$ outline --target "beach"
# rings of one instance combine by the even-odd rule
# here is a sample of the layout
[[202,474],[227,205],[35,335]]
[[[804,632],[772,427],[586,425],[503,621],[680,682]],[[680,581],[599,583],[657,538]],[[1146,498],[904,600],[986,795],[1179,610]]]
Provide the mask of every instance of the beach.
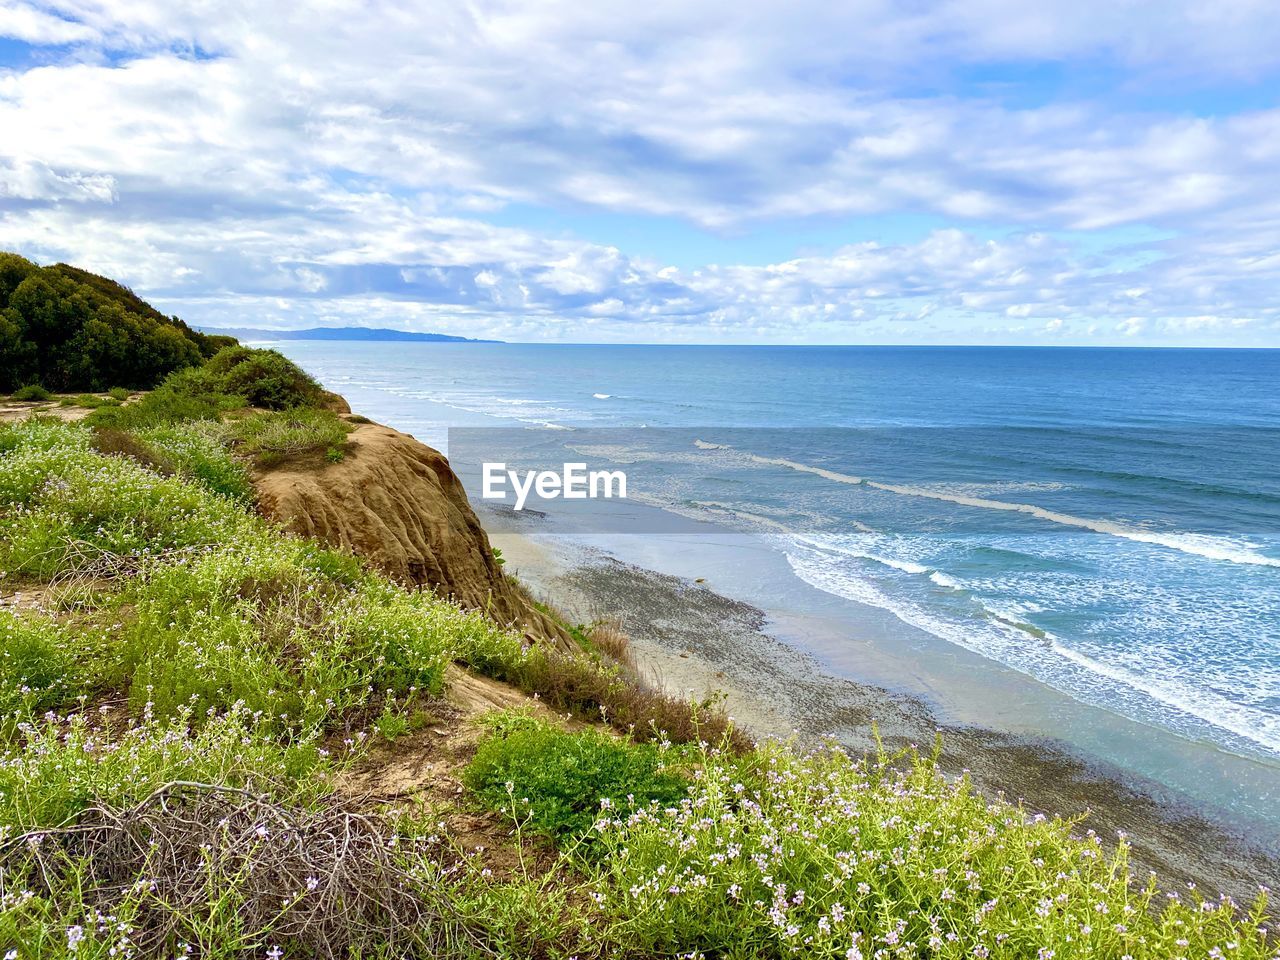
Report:
[[1063,743],[942,720],[924,699],[834,674],[815,659],[780,637],[779,625],[756,606],[724,596],[693,580],[637,567],[600,551],[571,546],[554,538],[500,532],[491,538],[520,582],[578,623],[609,619],[628,635],[637,670],[650,682],[673,694],[719,700],[731,717],[755,736],[791,739],[812,748],[830,739],[855,753],[875,752],[878,738],[890,752],[913,744],[926,752],[938,745],[942,767],[952,776],[968,773],[978,790],[1019,801],[1035,812],[1084,817],[1079,830],[1093,830],[1110,843],[1122,835],[1133,845],[1134,863],[1172,881],[1212,888],[1242,900],[1280,882],[1280,853],[1272,836],[1224,823],[1151,782],[1083,756]]

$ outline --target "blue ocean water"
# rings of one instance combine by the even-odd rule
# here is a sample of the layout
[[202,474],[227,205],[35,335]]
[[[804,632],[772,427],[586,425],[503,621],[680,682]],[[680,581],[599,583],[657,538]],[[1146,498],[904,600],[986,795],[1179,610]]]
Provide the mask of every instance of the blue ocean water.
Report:
[[[644,496],[656,506],[766,537],[800,580],[827,593],[891,612],[903,623],[1036,679],[1083,703],[1243,756],[1280,759],[1280,351],[1094,349],[612,346],[288,342],[279,347],[353,402],[356,409],[443,445],[448,427],[516,426],[546,433],[596,463],[644,465]],[[615,432],[616,442],[576,441],[603,429]]]

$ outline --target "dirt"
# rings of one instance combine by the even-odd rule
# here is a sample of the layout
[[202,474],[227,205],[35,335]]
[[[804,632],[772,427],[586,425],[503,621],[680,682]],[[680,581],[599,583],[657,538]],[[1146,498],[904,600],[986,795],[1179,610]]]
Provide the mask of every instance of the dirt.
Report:
[[523,867],[513,837],[510,821],[499,814],[482,810],[466,798],[461,773],[473,756],[485,730],[480,719],[488,713],[522,708],[544,719],[574,728],[581,725],[559,716],[535,698],[510,685],[473,674],[457,666],[448,667],[444,699],[428,704],[418,716],[417,728],[391,741],[376,744],[356,766],[342,775],[336,786],[340,795],[392,811],[409,812],[440,825],[440,835],[449,837],[459,848],[459,853],[480,859],[482,866],[501,876],[536,865],[549,867],[553,856],[551,849],[527,851]]

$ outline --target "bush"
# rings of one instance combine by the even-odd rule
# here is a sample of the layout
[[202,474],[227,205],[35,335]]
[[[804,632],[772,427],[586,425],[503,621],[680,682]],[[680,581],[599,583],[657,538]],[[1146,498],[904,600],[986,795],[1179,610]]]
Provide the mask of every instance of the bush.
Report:
[[261,790],[285,799],[308,801],[323,793],[322,775],[330,763],[312,740],[282,745],[245,708],[237,707],[193,727],[190,709],[163,721],[145,715],[139,724],[95,726],[83,713],[65,718],[49,717],[25,728],[25,740],[0,754],[0,821],[10,832],[60,824],[95,801],[120,806],[135,802],[170,781],[195,781]]
[[223,349],[207,362],[205,370],[224,393],[242,396],[252,405],[272,410],[280,410],[321,405],[325,398],[325,393],[316,381],[277,351],[236,346]]
[[107,279],[64,264],[42,267],[13,254],[0,253],[0,392],[37,381],[59,390],[101,390],[114,383],[149,388],[172,370],[201,363],[208,340],[175,318],[166,317],[127,289]]
[[164,477],[131,460],[102,455],[89,449],[89,431],[64,425],[50,429],[41,425],[0,434],[0,450],[11,444],[0,465],[0,569],[45,579],[92,563],[107,554],[123,557],[139,557],[170,549],[212,544],[233,540],[262,524],[230,500],[211,496],[200,487],[177,477]]
[[122,402],[127,400],[130,396],[130,391],[122,387],[113,387],[107,391],[110,398]]
[[1229,901],[1203,903],[1136,882],[1129,872],[1125,846],[1109,857],[1095,836],[1074,837],[1071,823],[1029,814],[1005,802],[991,803],[973,792],[967,782],[945,780],[930,759],[915,755],[859,761],[835,749],[803,756],[780,744],[757,754],[754,771],[712,749],[701,750],[696,790],[675,810],[644,809],[616,815],[598,824],[597,895],[615,919],[608,935],[645,955],[700,954],[740,958],[815,957],[1048,958],[1086,960],[1101,958],[1271,957],[1259,925],[1263,910],[1241,919]]
[[687,782],[668,768],[669,754],[652,744],[635,744],[591,729],[570,734],[527,716],[507,714],[493,721],[493,729],[480,745],[465,774],[465,782],[485,804],[562,843],[591,839],[593,825],[599,817],[614,809],[631,810],[677,804],[687,791]]
[[41,402],[49,400],[52,394],[43,387],[37,384],[31,384],[21,387],[12,394],[12,399],[17,401],[30,402]]
[[80,687],[75,663],[70,653],[71,642],[62,629],[52,621],[36,615],[20,617],[7,610],[0,610],[0,718],[25,717],[55,706],[75,696]]
[[224,434],[239,453],[252,459],[262,466],[269,466],[290,458],[322,454],[330,461],[341,458],[352,427],[330,411],[320,410],[295,409],[285,411],[261,413],[228,423],[224,429]]
[[96,409],[85,420],[88,425],[130,430],[138,430],[167,424],[206,420],[217,420],[227,411],[244,407],[247,402],[244,397],[227,394],[202,366],[180,370],[168,376],[158,387],[130,405]]

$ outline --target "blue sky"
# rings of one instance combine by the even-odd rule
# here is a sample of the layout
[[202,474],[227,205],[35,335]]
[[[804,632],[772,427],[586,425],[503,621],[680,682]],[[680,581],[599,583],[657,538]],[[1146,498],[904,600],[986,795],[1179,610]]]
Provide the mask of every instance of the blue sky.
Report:
[[1280,346],[1280,20],[1266,1],[940,0],[759,3],[723,0],[520,4],[490,0],[412,5],[332,0],[298,16],[292,3],[0,0],[0,245],[41,261],[67,260],[120,278],[165,309],[207,326],[375,325],[516,340],[694,342]]

